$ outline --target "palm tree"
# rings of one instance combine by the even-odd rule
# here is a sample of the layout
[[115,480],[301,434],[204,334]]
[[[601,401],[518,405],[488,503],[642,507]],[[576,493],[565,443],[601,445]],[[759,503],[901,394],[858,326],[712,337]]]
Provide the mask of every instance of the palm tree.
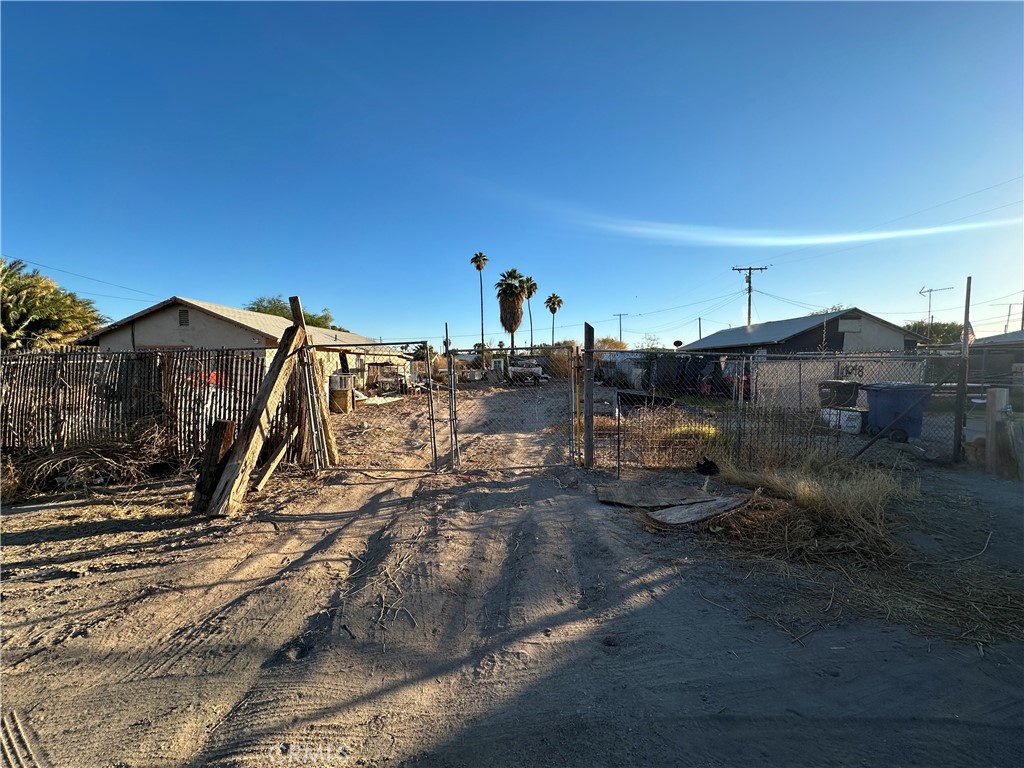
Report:
[[27,273],[25,261],[0,259],[0,346],[4,349],[45,349],[67,345],[99,327],[103,319],[91,300],[81,299],[75,294],[59,287],[57,283],[36,270]]
[[477,252],[471,259],[471,264],[473,264],[478,271],[480,282],[480,300],[481,322],[481,346],[485,345],[484,336],[484,306],[483,293],[482,272],[488,261],[488,257],[482,252]]
[[532,314],[532,307],[530,300],[536,293],[538,289],[537,282],[531,277],[523,277],[521,283],[524,297],[527,302],[530,326],[530,346],[533,347],[534,343],[533,337]]
[[551,343],[554,347],[554,331],[555,327],[554,323],[555,319],[555,315],[559,309],[563,306],[563,299],[553,292],[544,302],[545,307],[552,313],[552,332]]
[[513,354],[515,349],[514,335],[522,320],[522,305],[524,300],[523,275],[513,268],[501,273],[499,281],[495,284],[500,312],[500,320],[503,327],[511,336],[511,347]]

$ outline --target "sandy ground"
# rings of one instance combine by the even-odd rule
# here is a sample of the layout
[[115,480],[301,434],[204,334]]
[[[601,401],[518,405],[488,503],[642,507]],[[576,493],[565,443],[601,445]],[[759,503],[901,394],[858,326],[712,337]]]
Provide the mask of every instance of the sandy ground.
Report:
[[[1008,641],[981,648],[833,606],[828,594],[807,591],[717,543],[691,534],[656,535],[645,531],[632,511],[598,503],[593,485],[612,481],[608,474],[553,468],[520,471],[475,469],[452,474],[334,471],[319,480],[284,474],[236,520],[189,518],[185,483],[107,490],[11,507],[3,511],[2,764],[81,767],[337,765],[508,766],[1016,766],[1024,763],[1024,644]],[[974,555],[993,531],[990,544],[975,562],[1020,569],[1024,547],[1020,485],[963,471],[922,469],[922,502],[897,514],[905,544],[936,560]]]

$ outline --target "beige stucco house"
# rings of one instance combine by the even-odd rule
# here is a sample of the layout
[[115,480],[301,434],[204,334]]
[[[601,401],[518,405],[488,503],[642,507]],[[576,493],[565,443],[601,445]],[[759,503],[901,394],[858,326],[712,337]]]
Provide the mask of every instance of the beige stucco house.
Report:
[[[168,299],[80,338],[76,344],[97,347],[102,351],[115,352],[166,349],[243,349],[270,356],[275,352],[284,331],[293,323],[289,319],[177,296]],[[308,337],[325,363],[328,374],[341,370],[357,374],[357,385],[362,384],[372,363],[396,364],[407,370],[410,356],[390,347],[376,345],[373,339],[353,333],[308,326]]]

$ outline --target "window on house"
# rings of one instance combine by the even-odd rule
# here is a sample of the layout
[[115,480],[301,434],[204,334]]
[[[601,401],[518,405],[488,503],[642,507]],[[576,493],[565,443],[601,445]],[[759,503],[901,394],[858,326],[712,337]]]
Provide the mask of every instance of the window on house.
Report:
[[179,309],[178,316],[179,327],[189,327],[189,311],[186,309]]

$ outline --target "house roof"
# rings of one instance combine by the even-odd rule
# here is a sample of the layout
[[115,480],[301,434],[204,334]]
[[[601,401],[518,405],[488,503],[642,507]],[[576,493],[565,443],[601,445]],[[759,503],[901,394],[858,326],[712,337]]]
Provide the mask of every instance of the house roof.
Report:
[[[166,300],[82,337],[79,342],[94,340],[103,334],[170,306],[179,305],[201,311],[219,318],[244,329],[279,341],[286,328],[292,325],[292,320],[281,317],[178,296],[173,296]],[[314,346],[324,346],[339,345],[355,348],[375,343],[373,339],[353,333],[307,326],[307,333]]]
[[994,346],[1014,346],[1024,344],[1024,330],[1019,330],[1011,332],[983,338],[977,338],[972,345],[972,348]]
[[807,331],[819,327],[830,320],[851,315],[866,318],[900,332],[907,336],[924,341],[925,337],[902,328],[856,308],[853,307],[837,311],[751,325],[723,330],[687,345],[683,349],[687,351],[728,349],[738,347],[761,346],[779,344]]

